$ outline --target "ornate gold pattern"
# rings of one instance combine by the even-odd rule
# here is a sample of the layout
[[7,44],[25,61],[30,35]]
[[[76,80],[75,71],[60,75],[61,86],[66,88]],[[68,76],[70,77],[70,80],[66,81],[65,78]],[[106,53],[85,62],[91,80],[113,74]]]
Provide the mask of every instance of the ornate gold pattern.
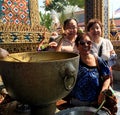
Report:
[[30,12],[31,24],[32,26],[36,25],[40,25],[40,16],[38,10],[38,0],[30,0]]
[[9,52],[12,53],[23,52],[36,51],[39,43],[3,43],[5,44],[0,44],[0,48],[1,47],[5,49]]
[[110,22],[110,40],[118,40],[116,41],[120,40],[120,36],[116,27],[113,17],[112,16],[112,20]]
[[3,24],[0,18],[0,47],[1,47],[8,50],[11,53],[15,52],[32,51],[36,51],[36,46],[37,48],[39,41],[43,38],[41,38],[45,32],[45,37],[47,42],[50,35],[49,31],[43,26],[40,25],[40,17],[38,9],[38,0],[29,0],[30,16],[30,25],[20,24],[10,24],[12,23]]

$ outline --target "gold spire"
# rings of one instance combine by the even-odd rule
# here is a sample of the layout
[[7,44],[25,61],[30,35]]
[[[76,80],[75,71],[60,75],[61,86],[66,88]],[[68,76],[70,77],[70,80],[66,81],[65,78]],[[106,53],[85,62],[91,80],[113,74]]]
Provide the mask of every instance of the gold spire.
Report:
[[112,18],[110,22],[110,31],[113,32],[117,31],[115,22],[112,14]]

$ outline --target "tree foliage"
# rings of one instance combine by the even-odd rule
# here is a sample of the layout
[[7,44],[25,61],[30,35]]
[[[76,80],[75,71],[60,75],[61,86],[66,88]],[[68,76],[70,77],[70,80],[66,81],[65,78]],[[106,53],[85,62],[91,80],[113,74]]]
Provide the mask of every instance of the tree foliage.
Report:
[[[66,18],[66,16],[64,12],[65,7],[69,6],[67,5],[76,6],[77,4],[78,7],[83,8],[84,8],[84,1],[86,0],[51,0],[51,3],[47,5],[46,6],[46,1],[44,1],[45,12],[46,11],[50,11],[54,10],[58,13],[61,13],[61,16],[59,18],[60,24],[64,24],[63,23]],[[45,26],[50,30],[51,27],[50,26],[52,22],[52,20],[49,13],[48,15],[44,14],[45,15],[40,14],[41,20],[41,25],[44,25]],[[49,19],[50,22],[48,22]]]
[[78,7],[83,8],[84,8],[84,4],[85,0],[69,0],[67,1],[71,4],[70,5],[76,6],[74,5],[78,5]]
[[40,21],[41,19],[40,24],[44,26],[49,30],[51,29],[52,19],[50,13],[44,14],[43,15],[40,11]]
[[[52,0],[50,4],[46,6],[46,4],[45,6],[45,10],[48,11],[55,10],[56,12],[60,12],[64,10],[65,6],[66,6],[70,3],[66,0]],[[45,4],[45,2],[43,3]]]
[[[46,4],[45,6],[45,10],[48,11],[55,10],[57,12],[62,12],[65,8],[67,5],[72,5],[73,6],[78,5],[78,7],[83,8],[84,8],[84,0],[52,0],[50,4],[46,6]],[[45,4],[45,2],[43,3]]]

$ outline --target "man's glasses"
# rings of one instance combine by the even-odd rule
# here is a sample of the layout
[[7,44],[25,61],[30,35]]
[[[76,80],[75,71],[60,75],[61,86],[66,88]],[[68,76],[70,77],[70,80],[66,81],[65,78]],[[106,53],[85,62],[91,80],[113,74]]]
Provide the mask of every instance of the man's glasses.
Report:
[[91,45],[92,43],[92,41],[79,41],[78,43],[81,45],[86,45],[84,44]]

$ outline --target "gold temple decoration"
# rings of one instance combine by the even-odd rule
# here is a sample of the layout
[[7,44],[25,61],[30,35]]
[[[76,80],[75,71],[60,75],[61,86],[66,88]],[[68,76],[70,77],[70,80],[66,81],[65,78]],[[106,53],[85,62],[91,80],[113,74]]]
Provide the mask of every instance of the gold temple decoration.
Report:
[[114,21],[114,20],[113,16],[112,19],[110,21],[110,40],[120,40],[120,35],[119,37],[118,31],[116,27],[116,25]]
[[[39,6],[38,8],[38,0],[30,0],[30,10],[31,24],[32,26],[36,25],[40,25],[40,16],[38,10]],[[32,4],[32,5],[31,6],[31,4]]]
[[[18,24],[12,23],[11,22],[3,23],[2,19],[0,17],[0,47],[1,47],[7,50],[11,53],[19,52],[32,51],[36,51],[36,47],[37,48],[43,34],[44,33],[46,33],[45,36],[46,34],[45,38],[46,36],[46,41],[47,41],[50,35],[49,31],[45,27],[40,25],[40,17],[38,9],[38,0],[29,0],[29,7],[28,7],[30,11],[30,24],[20,24],[22,23]],[[11,1],[13,2],[15,0]]]

